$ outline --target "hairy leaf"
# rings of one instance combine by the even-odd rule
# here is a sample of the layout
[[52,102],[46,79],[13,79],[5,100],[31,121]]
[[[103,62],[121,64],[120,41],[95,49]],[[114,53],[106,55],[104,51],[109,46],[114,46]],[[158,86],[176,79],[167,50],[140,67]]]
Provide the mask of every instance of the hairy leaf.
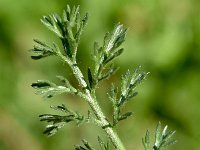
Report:
[[90,87],[91,88],[92,88],[94,83],[92,75],[90,68],[88,68],[88,79]]
[[142,72],[143,73],[138,73],[138,69],[135,69],[137,70],[133,73],[132,73],[128,70],[126,74],[122,76],[121,90],[121,94],[118,104],[119,107],[123,105],[129,100],[133,97],[135,97],[137,94],[137,92],[135,92],[135,88],[145,79],[148,73]]
[[[108,33],[105,35],[104,42],[104,48],[106,53],[107,51],[107,53],[112,50],[120,46],[122,43],[125,37],[126,33],[126,29],[123,29],[123,25],[119,24],[117,24],[112,33]],[[121,40],[118,39],[122,38],[121,39]]]
[[38,80],[38,81],[34,83],[33,82],[31,86],[37,89],[36,94],[40,95],[44,95],[42,96],[46,99],[47,98],[55,97],[53,96],[59,95],[65,93],[73,93],[70,89],[70,88],[63,86],[57,86],[56,84],[49,81],[42,80]]
[[134,114],[132,112],[128,112],[124,114],[120,116],[119,115],[118,121],[120,121],[126,119]]
[[145,138],[142,138],[143,145],[145,149],[146,150],[150,150],[150,134],[148,130],[146,132]]
[[[153,146],[153,150],[160,150],[165,149],[169,146],[177,142],[173,139],[173,137],[175,133],[175,131],[168,131],[167,133],[167,127],[166,125],[162,131],[162,128],[161,123],[159,122],[156,128],[155,133],[155,141]],[[149,131],[147,131],[144,139],[142,139],[143,145],[145,149],[146,150],[150,150],[150,138]]]
[[90,143],[85,140],[82,140],[84,146],[76,145],[75,146],[75,150],[96,150],[89,144]]
[[57,49],[53,48],[45,43],[40,41],[36,39],[33,41],[36,42],[37,46],[36,44],[33,49],[30,50],[32,54],[31,58],[35,60],[37,60],[48,56],[57,55]]
[[58,25],[57,18],[52,15],[47,16],[49,17],[45,16],[43,16],[43,18],[41,20],[42,23],[50,30],[56,34],[59,38],[63,38],[63,36],[60,30],[60,28],[59,30],[57,23]]
[[109,142],[105,143],[98,135],[98,141],[100,145],[101,150],[109,150]]
[[65,113],[65,115],[59,115],[49,114],[45,114],[39,115],[40,119],[40,121],[45,121],[52,124],[48,124],[45,129],[44,134],[48,134],[46,135],[50,136],[54,134],[61,128],[66,124],[70,122],[75,122],[78,126],[83,123],[88,122],[90,118],[89,119],[89,113],[87,118],[83,115],[77,112],[70,110],[63,104],[62,105],[54,106],[50,106],[55,110],[57,110]]

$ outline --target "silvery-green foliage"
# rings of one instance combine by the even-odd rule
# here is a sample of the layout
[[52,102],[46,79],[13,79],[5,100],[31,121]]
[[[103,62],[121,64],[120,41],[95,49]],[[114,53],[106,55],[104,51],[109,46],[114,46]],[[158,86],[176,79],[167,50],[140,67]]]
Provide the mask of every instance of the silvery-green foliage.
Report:
[[73,112],[75,111],[70,110],[63,104],[61,105],[55,107],[55,106],[50,107],[52,108],[52,109],[60,111],[64,113],[66,115],[61,115],[47,114],[43,114],[38,117],[40,117],[40,121],[45,121],[52,124],[47,125],[45,130],[44,133],[44,134],[48,134],[46,135],[51,136],[55,134],[58,130],[58,129],[62,128],[65,124],[70,122],[74,122],[78,125],[89,122],[90,118],[89,112],[87,117],[83,115],[78,112]]
[[77,145],[75,145],[75,150],[95,150],[90,144],[88,141],[84,140],[82,140],[83,144],[83,146]]
[[[133,113],[132,111],[124,112],[121,110],[127,103],[137,95],[136,87],[146,78],[148,73],[140,71],[140,68],[132,71],[128,70],[125,74],[122,75],[121,82],[119,86],[112,84],[108,97],[111,102],[113,110],[113,117],[112,121],[109,121],[109,117],[105,116],[96,96],[96,91],[100,81],[107,79],[113,75],[119,68],[114,65],[114,59],[121,55],[124,50],[121,46],[125,40],[127,32],[127,30],[122,24],[118,23],[111,32],[106,33],[103,39],[103,44],[100,46],[98,42],[94,42],[93,59],[93,66],[88,66],[87,73],[87,77],[85,77],[80,68],[76,58],[81,36],[88,20],[88,16],[87,12],[82,18],[79,13],[79,6],[71,8],[68,4],[60,17],[57,13],[42,17],[41,22],[60,39],[62,46],[60,47],[57,43],[47,44],[39,40],[34,40],[36,44],[31,51],[32,55],[31,58],[37,60],[51,56],[55,56],[69,66],[75,78],[78,82],[78,86],[73,86],[68,79],[62,76],[56,76],[60,83],[56,83],[46,80],[39,80],[31,84],[31,86],[36,89],[36,94],[42,95],[46,99],[52,98],[55,96],[63,94],[72,94],[81,98],[87,102],[89,107],[88,114],[85,115],[77,111],[74,111],[66,107],[64,104],[52,107],[51,108],[64,114],[62,115],[46,113],[39,116],[41,121],[44,121],[48,123],[44,132],[49,136],[54,135],[57,131],[68,123],[75,122],[78,126],[83,123],[92,123],[100,127],[106,134],[110,142],[106,142],[98,136],[99,145],[101,150],[109,150],[111,143],[116,150],[125,150],[125,147],[115,130],[115,126],[121,121],[130,117]],[[155,136],[155,143],[153,147],[154,150],[158,150],[164,148],[173,143],[172,137],[175,132],[167,132],[167,126],[161,132],[161,125],[158,123]],[[82,140],[83,145],[76,145],[75,150],[96,150],[86,140]],[[147,131],[143,143],[145,150],[150,150],[150,140],[149,131]]]
[[175,132],[176,131],[167,131],[168,126],[165,126],[163,130],[162,129],[161,123],[159,122],[156,128],[155,133],[155,140],[152,148],[151,149],[150,142],[150,134],[148,130],[147,131],[145,136],[146,137],[142,139],[143,145],[145,149],[146,150],[151,150],[149,149],[158,150],[166,149],[167,147],[176,143],[176,140],[173,139]]

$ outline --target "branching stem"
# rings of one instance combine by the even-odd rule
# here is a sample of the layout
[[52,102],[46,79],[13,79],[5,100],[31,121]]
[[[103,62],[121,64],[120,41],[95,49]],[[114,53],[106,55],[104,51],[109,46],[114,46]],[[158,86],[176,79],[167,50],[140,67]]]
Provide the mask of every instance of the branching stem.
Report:
[[96,99],[96,96],[93,94],[91,92],[87,87],[87,84],[85,80],[81,71],[77,65],[77,63],[75,62],[70,62],[67,58],[62,56],[61,58],[69,65],[72,70],[75,77],[79,83],[80,85],[84,90],[84,97],[88,103],[98,120],[101,122],[101,128],[105,131],[107,135],[110,139],[117,150],[126,150],[122,142],[115,131],[114,130],[110,125],[110,124],[107,120],[103,112]]
[[[66,107],[64,104],[54,107],[55,109],[66,113],[68,115],[62,116],[64,115],[44,114],[40,115],[40,121],[45,121],[49,123],[46,127],[44,134],[50,136],[54,134],[67,123],[74,121],[78,125],[82,123],[94,123],[105,131],[116,150],[126,150],[122,142],[114,129],[118,122],[129,118],[134,113],[130,112],[123,113],[121,109],[128,101],[137,95],[135,91],[136,86],[142,82],[146,77],[148,73],[139,73],[137,68],[135,72],[129,71],[123,75],[121,81],[121,87],[119,88],[113,84],[108,95],[108,97],[112,104],[113,110],[113,119],[110,123],[104,114],[100,106],[96,97],[96,90],[100,81],[107,79],[119,69],[114,65],[113,60],[123,53],[124,49],[120,47],[125,40],[127,30],[122,24],[118,23],[112,32],[107,32],[104,37],[103,45],[99,46],[98,42],[94,42],[94,51],[93,55],[94,61],[94,70],[88,67],[87,76],[88,81],[84,77],[82,72],[78,66],[76,58],[79,43],[82,32],[88,20],[88,16],[87,12],[81,20],[79,10],[79,6],[71,8],[67,4],[67,8],[63,10],[63,14],[61,17],[55,13],[48,16],[44,16],[41,20],[44,25],[51,31],[58,36],[62,43],[62,52],[56,43],[53,43],[53,47],[39,40],[35,39],[36,44],[31,51],[34,54],[30,57],[35,60],[36,60],[50,56],[57,56],[70,67],[79,85],[77,89],[71,85],[67,78],[60,76],[56,77],[61,81],[62,85],[59,85],[47,80],[39,80],[30,85],[37,90],[36,94],[42,95],[45,99],[54,97],[54,96],[62,94],[73,94],[78,96],[87,101],[87,102],[95,116],[91,120],[90,111],[88,111],[88,116],[86,117],[78,112],[72,111]],[[172,137],[175,132],[171,131],[167,132],[167,126],[162,130],[160,122],[156,128],[155,139],[153,149],[160,149],[165,148],[176,142]],[[75,146],[75,150],[95,150],[87,141],[83,140],[84,147],[80,146]],[[145,150],[149,150],[150,144],[150,138],[148,130],[144,139],[142,139]],[[98,140],[102,150],[109,150],[109,143],[105,144],[98,135]],[[65,53],[63,55],[63,49]]]

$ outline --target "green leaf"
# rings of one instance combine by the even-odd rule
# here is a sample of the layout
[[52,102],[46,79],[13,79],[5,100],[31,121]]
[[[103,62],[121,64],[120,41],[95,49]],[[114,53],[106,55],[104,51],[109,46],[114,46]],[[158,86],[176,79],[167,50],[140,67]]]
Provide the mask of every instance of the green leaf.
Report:
[[124,114],[119,116],[118,121],[120,121],[126,119],[134,114],[132,112],[128,112]]
[[148,130],[146,132],[145,138],[142,138],[143,145],[145,149],[146,150],[150,150],[150,134]]
[[138,69],[136,69],[134,73],[132,73],[128,70],[126,73],[126,74],[123,75],[121,81],[122,79],[121,86],[121,94],[118,104],[119,107],[123,105],[129,100],[137,95],[137,92],[135,92],[135,88],[145,79],[146,79],[146,77],[148,73],[142,72],[143,73],[138,73]]
[[70,17],[71,9],[69,5],[68,4],[66,10],[67,18],[68,22],[70,19]]
[[80,23],[77,23],[77,31],[75,37],[77,43],[79,43],[80,39],[81,36],[84,28],[88,20],[88,15],[87,12],[83,18]]
[[127,29],[124,29],[120,35],[121,36],[118,36],[114,44],[113,49],[115,49],[119,47],[125,40],[127,32]]
[[157,125],[155,133],[155,146],[158,147],[159,147],[159,143],[162,139],[162,130],[161,132],[162,129],[160,121]]
[[123,25],[119,24],[117,24],[114,29],[112,33],[111,34],[109,33],[106,34],[104,40],[104,44],[105,52],[107,52],[107,53],[112,50],[120,46],[124,40],[126,33],[127,30],[123,28]]
[[70,83],[65,77],[61,76],[56,76],[64,85],[65,86],[71,90],[71,92],[74,92],[71,94],[77,94],[77,89],[73,87]]
[[103,49],[104,48],[106,50],[110,40],[111,36],[112,35],[108,32],[107,32],[104,37]]
[[177,142],[176,141],[176,140],[173,139],[173,137],[175,133],[175,131],[171,131],[167,132],[167,127],[166,125],[162,131],[161,123],[159,122],[156,128],[155,135],[155,142],[153,148],[153,150],[157,150],[161,149],[166,148],[171,145]]
[[42,88],[46,88],[54,86],[55,86],[57,85],[47,80],[39,80],[36,82],[31,84],[32,87],[37,89]]
[[67,115],[63,115],[45,114],[39,115],[40,119],[40,121],[46,121],[48,123],[52,123],[47,125],[45,130],[44,133],[44,134],[48,134],[46,135],[50,136],[54,134],[61,128],[65,125],[70,122],[75,122],[77,126],[78,126],[83,123],[88,122],[90,118],[88,117],[90,116],[85,117],[85,116],[77,112],[75,112],[71,110],[67,109],[67,107],[63,104],[61,105],[55,106],[51,106],[52,109],[60,111],[66,114]]
[[[153,150],[160,150],[165,149],[169,146],[177,142],[173,139],[173,137],[175,133],[175,131],[171,131],[167,132],[167,127],[166,125],[162,131],[162,128],[161,123],[159,122],[156,128],[155,133],[155,141],[153,146]],[[145,149],[146,150],[150,150],[150,137],[148,129],[145,136],[146,137],[142,139],[143,145]]]
[[98,141],[100,145],[101,150],[109,150],[109,142],[105,143],[104,142],[98,135]]
[[89,144],[90,143],[85,140],[82,140],[82,141],[84,145],[84,146],[75,145],[75,150],[96,150]]
[[46,135],[51,136],[55,134],[56,134],[59,128],[63,127],[63,125],[61,124],[57,124],[53,125],[50,125],[46,126],[46,128],[44,132],[42,133],[44,134],[48,134]]
[[35,41],[37,45],[35,45],[33,49],[30,50],[32,54],[31,58],[35,60],[37,60],[48,56],[57,55],[57,51],[59,50],[56,49],[51,47],[45,43],[40,41],[36,39],[33,40]]
[[72,92],[71,93],[73,92],[68,88],[64,86],[57,86],[56,84],[49,81],[42,80],[38,80],[38,81],[34,83],[33,82],[31,86],[37,89],[36,94],[40,95],[44,95],[42,96],[46,99],[47,98],[55,97],[53,96],[59,95],[64,93],[68,93]]
[[112,103],[114,108],[114,106],[115,106],[117,102],[117,98],[118,90],[115,86],[116,85],[112,84],[111,87],[109,95],[109,99]]
[[106,65],[106,64],[110,62],[115,58],[122,54],[124,50],[123,48],[120,49],[110,54],[110,56],[106,59],[105,59],[103,63]]
[[88,79],[90,87],[91,88],[92,88],[94,83],[92,75],[90,68],[88,68]]
[[98,42],[95,41],[94,44],[94,57],[97,58],[99,54],[100,49],[101,49],[98,43]]
[[79,11],[79,6],[75,7],[75,5],[72,9],[71,13],[70,14],[70,26],[73,27],[75,26],[76,22],[77,19],[76,19],[78,15]]
[[52,109],[62,111],[60,112],[70,113],[71,111],[67,109],[67,107],[63,104],[56,106],[51,106]]
[[111,76],[116,73],[116,71],[120,68],[115,67],[114,64],[112,64],[105,70],[108,70],[104,72],[106,73],[102,73],[98,79],[98,81],[103,81],[101,80],[107,79]]
[[59,29],[57,25],[58,22],[56,21],[58,21],[57,18],[52,15],[47,16],[49,17],[45,16],[43,16],[43,18],[41,20],[42,23],[50,30],[56,34],[59,38],[63,38],[63,36]]

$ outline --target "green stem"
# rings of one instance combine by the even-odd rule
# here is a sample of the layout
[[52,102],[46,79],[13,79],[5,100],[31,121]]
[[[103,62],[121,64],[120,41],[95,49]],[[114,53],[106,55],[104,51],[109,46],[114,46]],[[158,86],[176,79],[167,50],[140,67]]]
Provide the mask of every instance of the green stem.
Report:
[[113,128],[109,126],[110,124],[106,119],[106,118],[96,99],[95,95],[91,94],[90,90],[87,88],[87,84],[84,78],[82,73],[79,68],[76,64],[70,65],[70,66],[72,70],[74,75],[78,81],[81,87],[84,89],[84,93],[86,96],[85,98],[89,105],[93,111],[98,120],[101,122],[101,126],[104,131],[105,131],[107,135],[110,139],[112,142],[114,146],[117,150],[125,150],[125,148],[123,144],[119,138],[117,134],[113,129]]

